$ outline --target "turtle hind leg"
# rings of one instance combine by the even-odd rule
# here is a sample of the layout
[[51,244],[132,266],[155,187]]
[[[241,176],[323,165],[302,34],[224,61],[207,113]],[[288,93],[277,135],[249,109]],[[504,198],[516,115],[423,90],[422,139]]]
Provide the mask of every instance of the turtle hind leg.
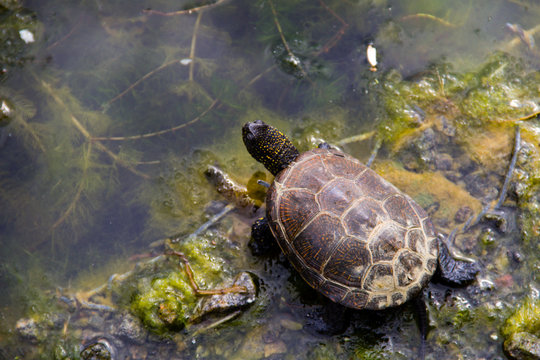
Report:
[[266,217],[255,220],[253,224],[251,230],[251,236],[252,238],[248,245],[251,250],[253,255],[258,256],[265,255],[273,252],[278,250],[278,247],[275,241],[270,229],[269,224]]
[[479,271],[479,267],[477,263],[473,263],[455,259],[451,254],[446,244],[441,240],[439,240],[439,265],[437,271],[439,279],[443,282],[451,285],[462,286],[474,281],[476,275]]

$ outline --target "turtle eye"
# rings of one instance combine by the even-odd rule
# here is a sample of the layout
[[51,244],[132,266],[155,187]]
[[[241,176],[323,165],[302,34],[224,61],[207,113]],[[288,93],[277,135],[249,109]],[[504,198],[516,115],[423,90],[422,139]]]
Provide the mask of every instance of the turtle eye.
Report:
[[246,139],[250,141],[251,141],[255,138],[254,137],[253,133],[249,132],[246,134]]

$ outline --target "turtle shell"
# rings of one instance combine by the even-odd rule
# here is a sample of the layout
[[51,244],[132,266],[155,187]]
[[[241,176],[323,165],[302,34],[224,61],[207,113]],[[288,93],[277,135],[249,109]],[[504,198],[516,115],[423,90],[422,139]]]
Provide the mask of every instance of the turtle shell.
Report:
[[331,149],[315,149],[299,155],[293,163],[277,175],[267,194],[267,215],[272,232],[286,256],[308,284],[335,302],[357,309],[380,309],[401,304],[417,295],[427,283],[436,269],[438,254],[438,245],[431,222],[426,213],[417,203],[356,159],[345,153]]

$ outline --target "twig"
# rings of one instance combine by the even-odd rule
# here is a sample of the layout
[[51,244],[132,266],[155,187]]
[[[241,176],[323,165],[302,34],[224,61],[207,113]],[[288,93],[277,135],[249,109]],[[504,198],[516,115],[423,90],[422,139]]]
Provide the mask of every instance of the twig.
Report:
[[50,45],[44,50],[49,51],[67,39],[78,29],[81,24],[80,18],[79,18],[76,23],[76,24],[65,36],[60,39],[56,41]]
[[372,131],[368,132],[357,135],[352,136],[341,140],[336,143],[340,146],[351,143],[356,142],[360,142],[368,139],[372,137],[375,133],[375,131]]
[[[188,240],[190,239],[198,236],[205,231],[211,226],[215,224],[231,211],[235,209],[235,207],[233,204],[229,204],[223,208],[220,212],[215,215],[203,224],[186,238],[184,239]],[[179,242],[181,239],[178,237],[176,237],[170,240],[173,242]]]
[[202,16],[202,12],[199,12],[196,21],[194,25],[192,38],[190,52],[189,59],[191,59],[189,70],[189,82],[193,81],[193,76],[194,70],[196,42],[198,29],[200,24],[200,21]]
[[401,20],[422,19],[422,18],[432,20],[441,24],[445,26],[454,28],[456,25],[447,21],[443,19],[430,14],[422,13],[418,13],[416,14],[408,15],[401,17]]
[[133,83],[127,88],[119,94],[102,105],[101,108],[105,113],[110,106],[110,105],[121,98],[143,81],[147,79],[156,73],[164,69],[169,66],[179,62],[179,60],[175,59],[161,65],[153,70],[149,72],[139,79]]
[[496,210],[502,205],[506,197],[508,187],[514,171],[517,159],[518,154],[521,147],[521,140],[520,127],[516,126],[515,140],[514,144],[514,148],[512,158],[505,179],[498,201],[493,209]]
[[537,111],[535,112],[522,117],[514,119],[508,120],[504,120],[506,121],[510,121],[514,122],[521,121],[529,120],[537,117],[540,115],[540,111]]
[[196,336],[200,334],[218,326],[224,323],[233,319],[242,313],[241,309],[236,311],[206,326],[195,331],[192,336]]
[[381,139],[377,139],[376,143],[368,160],[366,164],[367,167],[371,167],[371,166],[375,159],[382,144],[382,140]]
[[[268,0],[269,3],[273,14],[273,19],[284,46],[289,56],[293,59],[297,58],[293,53],[290,48],[287,41],[286,40],[277,16],[277,12],[276,11],[272,0]],[[303,68],[300,61],[296,65],[300,70],[304,78],[308,79],[309,81],[309,78],[306,72]]]
[[90,137],[91,141],[116,141],[135,140],[157,136],[161,135],[178,130],[185,127],[197,122],[203,117],[211,110],[214,108],[219,101],[219,99],[215,99],[206,110],[205,110],[199,115],[193,119],[186,123],[184,123],[174,127],[150,133],[147,133],[138,135],[117,137]]
[[218,0],[214,3],[200,6],[189,9],[170,12],[164,12],[156,10],[148,9],[144,9],[142,12],[149,15],[170,16],[175,16],[179,15],[192,14],[192,13],[208,9],[219,5],[223,3],[228,0]]
[[319,0],[320,4],[333,16],[343,25],[337,32],[319,51],[314,54],[318,56],[323,53],[326,53],[338,43],[341,38],[345,33],[349,25],[329,7],[323,0]]
[[249,87],[259,80],[263,76],[267,73],[276,68],[277,66],[278,65],[274,64],[263,71],[257,75],[252,78],[238,93],[242,93],[244,91]]
[[170,250],[165,253],[168,255],[172,255],[176,256],[180,258],[184,265],[184,270],[189,280],[192,289],[196,295],[221,295],[229,293],[237,293],[247,292],[246,286],[233,285],[229,287],[225,288],[212,289],[208,290],[200,289],[195,281],[193,272],[186,256],[182,252]]

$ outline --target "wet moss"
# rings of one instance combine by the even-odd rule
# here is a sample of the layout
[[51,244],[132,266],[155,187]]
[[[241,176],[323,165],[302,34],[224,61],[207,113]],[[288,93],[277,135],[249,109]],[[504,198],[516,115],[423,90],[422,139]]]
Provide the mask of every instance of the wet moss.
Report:
[[534,335],[540,337],[540,299],[528,297],[521,303],[510,317],[508,317],[501,329],[501,333],[507,338],[508,338],[517,333],[526,332]]
[[439,206],[438,211],[432,216],[436,219],[440,220],[453,218],[458,210],[466,204],[475,212],[480,211],[482,206],[480,201],[472,196],[464,189],[455,184],[437,172],[429,172],[417,173],[408,171],[398,164],[390,161],[383,161],[376,163],[374,168],[379,174],[416,200],[422,207],[427,208],[431,206],[436,202]]
[[[522,126],[522,145],[517,160],[517,169],[514,177],[515,181],[514,190],[518,199],[518,204],[522,210],[520,217],[520,222],[522,227],[523,239],[534,251],[530,254],[537,254],[540,249],[540,245],[535,241],[540,235],[540,148],[536,145],[540,143],[540,128],[537,124],[531,123]],[[535,259],[538,260],[538,255]]]
[[[177,269],[168,270],[157,276],[143,276],[137,282],[135,292],[128,296],[131,298],[130,307],[131,311],[139,317],[147,327],[159,334],[164,334],[168,332],[184,328],[194,316],[199,298],[192,287],[185,269],[185,265],[179,265]],[[182,243],[179,249],[187,258],[193,271],[194,279],[200,289],[210,289],[221,281],[223,276],[229,274],[224,259],[217,256],[218,251],[213,241],[206,237],[193,237]],[[179,259],[171,254],[171,259],[175,263],[179,263]]]
[[514,359],[537,359],[540,355],[540,299],[535,299],[528,297],[522,303],[506,321],[501,329],[502,334],[505,338],[504,347],[507,354]]

